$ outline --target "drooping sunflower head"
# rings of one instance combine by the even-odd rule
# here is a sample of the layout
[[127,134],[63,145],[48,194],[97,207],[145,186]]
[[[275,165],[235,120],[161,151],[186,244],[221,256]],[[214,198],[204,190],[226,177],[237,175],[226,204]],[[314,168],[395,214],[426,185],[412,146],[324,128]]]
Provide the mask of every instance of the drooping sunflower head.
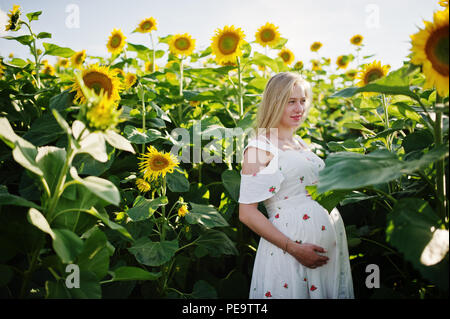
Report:
[[237,57],[241,56],[242,52],[240,48],[245,42],[244,40],[245,36],[243,32],[240,28],[236,28],[232,25],[233,26],[225,26],[222,30],[218,29],[215,31],[216,33],[212,40],[211,48],[213,53],[216,57],[216,61],[219,63],[226,63],[230,62],[234,63]]
[[297,61],[294,65],[294,69],[297,70],[302,70],[304,66],[304,65],[303,61]]
[[151,186],[148,182],[141,178],[137,178],[135,182],[137,187],[140,192],[144,193],[150,191],[151,187]]
[[179,162],[177,158],[171,153],[159,152],[154,146],[149,146],[146,153],[142,154],[139,158],[140,162],[138,163],[140,171],[143,175],[145,179],[151,181],[158,178],[160,176],[165,177],[167,173],[172,173],[175,167],[178,167]]
[[137,32],[144,33],[148,33],[154,30],[157,30],[157,24],[156,20],[152,17],[144,19],[140,22],[136,30]]
[[426,77],[426,82],[424,88],[430,88],[435,87],[440,96],[445,96],[449,94],[449,8],[444,10],[435,12],[433,18],[433,22],[424,21],[425,25],[425,29],[421,29],[418,33],[411,35],[412,45],[412,56],[411,61],[413,64],[422,65],[422,70]]
[[295,58],[295,57],[292,51],[286,48],[283,48],[278,54],[279,58],[280,56],[284,63],[284,64],[289,65],[293,63]]
[[312,67],[312,71],[318,71],[322,70],[322,67],[319,60],[313,59],[312,61],[311,59]]
[[342,55],[337,58],[336,62],[338,69],[343,69],[347,68],[348,65],[350,61],[350,58],[346,55]]
[[195,39],[192,39],[190,35],[186,33],[184,34],[179,34],[175,35],[170,39],[169,44],[169,49],[172,54],[179,56],[190,56],[195,48]]
[[272,47],[276,45],[279,41],[280,37],[280,33],[278,31],[278,27],[268,22],[265,25],[260,27],[255,34],[256,42],[265,47],[268,46]]
[[[121,85],[120,80],[113,71],[109,70],[109,67],[101,66],[97,64],[86,67],[82,72],[81,78],[85,86],[93,90],[97,94],[101,94],[102,91],[105,95],[105,98],[112,103],[114,103],[120,100],[120,96],[119,93],[122,88]],[[87,101],[80,84],[78,80],[75,80],[71,90],[76,92],[75,98],[74,100],[84,104]]]
[[20,7],[19,5],[13,5],[13,9],[8,13],[8,17],[9,17],[8,23],[5,28],[5,31],[18,31],[20,28],[21,23],[19,23],[20,15],[21,14]]
[[84,121],[91,130],[96,131],[105,131],[109,129],[113,129],[121,121],[120,116],[122,112],[122,109],[118,110],[115,104],[109,101],[105,98],[102,98],[99,102],[87,106],[88,108],[85,115],[87,121]]
[[322,43],[317,41],[318,42],[314,42],[311,46],[310,49],[312,52],[316,52],[322,47]]
[[81,69],[84,62],[86,58],[86,50],[82,50],[82,51],[77,52],[71,56],[71,63],[73,68]]
[[358,34],[356,35],[355,35],[350,39],[350,43],[357,46],[361,46],[362,45],[363,37],[362,35]]
[[137,79],[137,78],[136,74],[132,73],[126,73],[124,79],[124,83],[125,89],[129,89],[130,88],[136,83]]
[[117,54],[121,53],[126,42],[126,37],[125,37],[120,29],[114,29],[109,37],[107,44],[107,48],[109,52],[113,54]]
[[387,75],[389,71],[390,67],[386,65],[382,66],[380,61],[375,61],[370,64],[364,66],[362,71],[357,75],[357,78],[361,81],[357,83],[357,85],[362,87]]

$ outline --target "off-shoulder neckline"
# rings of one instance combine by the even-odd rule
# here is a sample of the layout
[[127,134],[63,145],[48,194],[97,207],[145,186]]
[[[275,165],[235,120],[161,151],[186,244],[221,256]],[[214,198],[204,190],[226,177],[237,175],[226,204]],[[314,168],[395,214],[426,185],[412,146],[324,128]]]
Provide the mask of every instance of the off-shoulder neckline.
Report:
[[294,135],[294,136],[303,148],[297,149],[290,149],[284,150],[280,148],[270,141],[266,136],[262,135],[258,135],[255,139],[257,141],[260,136],[262,137],[275,148],[282,152],[287,152],[291,151],[298,152],[307,151],[311,151],[306,145],[302,139],[298,135]]

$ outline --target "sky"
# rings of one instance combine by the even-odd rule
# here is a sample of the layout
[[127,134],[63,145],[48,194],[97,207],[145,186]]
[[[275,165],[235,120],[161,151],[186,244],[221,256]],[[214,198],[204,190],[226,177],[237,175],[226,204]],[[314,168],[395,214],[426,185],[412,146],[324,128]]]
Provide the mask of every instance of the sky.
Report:
[[[130,43],[151,46],[148,34],[132,33],[140,21],[151,16],[156,19],[158,28],[153,34],[155,40],[166,35],[189,33],[196,41],[196,52],[208,47],[216,29],[229,25],[242,28],[248,42],[254,41],[256,31],[267,22],[275,24],[283,37],[288,39],[286,47],[293,51],[296,61],[301,60],[306,63],[318,55],[310,51],[310,46],[315,40],[324,43],[318,54],[322,57],[330,58],[334,62],[339,55],[355,53],[354,48],[348,40],[355,34],[361,34],[364,38],[361,56],[376,54],[371,60],[380,60],[384,64],[391,64],[391,70],[401,67],[410,52],[410,36],[423,27],[423,20],[432,20],[433,12],[442,9],[436,0],[226,0],[92,0],[0,0],[0,36],[28,34],[25,26],[18,32],[4,32],[4,26],[9,18],[5,15],[16,4],[20,5],[24,13],[42,11],[39,21],[32,21],[32,28],[35,33],[48,32],[52,34],[52,38],[39,41],[52,43],[78,51],[85,49],[88,55],[109,57],[105,44],[114,28],[120,28]],[[0,56],[7,57],[11,52],[16,57],[24,58],[31,57],[27,48],[17,42],[0,38]],[[168,46],[160,42],[155,49],[167,50]],[[264,49],[256,44],[252,45],[255,50],[264,54]],[[276,57],[278,50],[268,50],[268,56]],[[159,62],[163,64],[165,56]]]

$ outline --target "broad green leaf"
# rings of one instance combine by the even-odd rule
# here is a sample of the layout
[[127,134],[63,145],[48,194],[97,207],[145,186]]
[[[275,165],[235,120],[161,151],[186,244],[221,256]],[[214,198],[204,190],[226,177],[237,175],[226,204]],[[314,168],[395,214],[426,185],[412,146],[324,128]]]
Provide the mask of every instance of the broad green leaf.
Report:
[[322,193],[330,190],[345,189],[349,190],[367,186],[385,183],[400,177],[404,174],[410,174],[439,160],[448,156],[448,145],[443,145],[424,154],[420,159],[408,161],[402,161],[398,159],[396,155],[386,150],[378,150],[366,155],[348,152],[340,152],[332,154],[326,159],[326,166],[319,174],[318,193]]
[[80,268],[82,270],[90,271],[96,274],[97,278],[100,280],[107,275],[109,267],[109,259],[110,255],[107,246],[107,237],[101,230],[96,227],[90,234],[90,236],[85,240],[84,244],[84,248],[78,257],[77,264]]
[[[279,70],[278,65],[275,60],[263,54],[256,52],[255,51],[253,59],[251,61],[253,64],[265,66],[269,67],[274,72],[278,72]],[[268,81],[268,79],[265,80]],[[265,87],[261,88],[264,89],[264,88]]]
[[141,268],[128,266],[124,266],[118,268],[111,272],[112,276],[112,281],[116,282],[119,281],[142,280],[155,280],[161,277],[161,272],[153,273],[155,272],[149,272]]
[[416,150],[421,150],[426,148],[430,146],[434,142],[434,138],[431,132],[427,130],[415,130],[413,133],[409,134],[403,139],[402,144],[403,147],[405,151],[405,153],[409,153]]
[[40,32],[37,36],[38,39],[50,38],[52,37],[51,33],[45,32]]
[[61,93],[50,98],[49,104],[49,108],[53,110],[54,109],[61,113],[62,113],[73,104],[73,97],[74,93],[71,93],[70,90],[65,90],[65,91]]
[[[449,272],[448,265],[448,253],[446,258],[439,263],[432,266],[425,266],[421,261],[421,255],[427,246],[433,238],[433,234],[439,226],[439,218],[435,213],[427,202],[418,198],[401,198],[395,205],[392,210],[387,216],[386,240],[400,251],[409,262],[427,278],[442,288],[448,290],[448,276]],[[447,242],[447,251],[448,249],[448,240]]]
[[80,273],[80,288],[73,288],[69,289],[72,299],[101,299],[102,295],[101,285],[95,273],[89,271],[85,271],[81,270]]
[[137,261],[145,265],[150,266],[159,266],[169,261],[174,256],[176,251],[178,248],[178,240],[155,242],[151,241],[148,237],[141,237],[127,250],[134,255]]
[[176,169],[175,168],[174,172],[166,175],[167,185],[172,192],[185,192],[189,191],[189,187],[190,187],[189,181],[185,176],[185,175],[181,173]]
[[[86,153],[93,157],[96,160],[102,163],[107,162],[108,158],[106,151],[105,139],[103,134],[98,132],[93,132],[95,133],[90,133],[79,142],[80,148],[75,151],[79,154]],[[78,134],[74,131],[74,136],[77,135],[81,134],[81,132]],[[78,130],[77,126],[73,125],[77,131]]]
[[38,20],[40,15],[42,14],[42,11],[38,11],[34,12],[31,12],[26,14],[26,15],[29,20],[29,22],[30,22],[34,20]]
[[217,293],[214,287],[212,286],[207,282],[203,280],[199,280],[194,284],[193,291],[190,296],[194,299],[217,299]]
[[8,40],[15,40],[24,45],[29,45],[32,43],[33,39],[34,38],[30,35],[24,35],[15,37],[11,36],[7,36],[1,37]]
[[132,208],[127,211],[128,216],[134,221],[139,221],[147,219],[151,217],[154,213],[160,206],[167,205],[168,201],[166,196],[159,197],[155,199],[151,200],[144,198],[146,197],[138,196],[135,201]]
[[233,170],[226,170],[222,172],[221,176],[222,182],[225,188],[231,196],[235,201],[238,201],[239,197],[240,183],[240,175],[237,171]]
[[120,194],[118,190],[114,184],[108,180],[101,178],[93,176],[89,176],[83,179],[78,176],[77,170],[73,167],[69,170],[72,178],[80,183],[90,191],[97,196],[107,202],[113,205],[118,206],[120,202]]
[[15,147],[12,152],[15,161],[30,171],[39,176],[43,176],[43,172],[38,166],[36,162],[36,158],[38,151],[36,147],[32,144],[22,138],[18,138],[15,143]]
[[83,242],[76,234],[71,231],[67,229],[53,229],[54,235],[53,243],[53,247],[58,256],[61,258],[62,262],[66,264],[74,262],[77,256],[82,252],[83,248]]
[[129,125],[127,125],[124,129],[124,133],[126,137],[131,143],[138,144],[146,144],[151,142],[161,137],[161,132],[155,129],[148,129],[145,133],[140,131],[139,129],[133,126]]
[[196,241],[196,245],[206,250],[211,256],[216,257],[223,255],[237,255],[238,253],[234,243],[230,240],[226,234],[220,231],[209,229],[200,235],[200,236]]
[[38,118],[32,123],[31,127],[22,137],[30,142],[34,145],[39,146],[46,145],[54,142],[64,134],[64,132],[52,114],[47,113],[42,116]]
[[190,202],[189,203],[192,208],[189,213],[185,217],[186,221],[190,224],[199,224],[207,228],[220,227],[228,226],[228,224],[219,212],[212,206],[198,204]]
[[72,134],[71,129],[69,125],[65,120],[59,113],[56,109],[52,109],[52,111],[53,115],[57,122],[66,134],[70,135]]
[[334,190],[330,191],[320,194],[317,193],[317,185],[313,185],[305,187],[313,199],[330,212],[343,200],[344,200],[351,191],[349,190]]
[[15,144],[15,143],[20,137],[15,133],[10,124],[7,118],[1,116],[0,121],[0,139],[2,139],[10,148],[14,148]]
[[117,149],[118,149],[130,152],[135,155],[135,152],[131,144],[126,138],[111,130],[108,130],[103,134],[106,140],[109,144]]
[[26,61],[22,59],[18,58],[14,58],[11,60],[7,61],[3,61],[3,64],[13,67],[17,68],[21,68],[22,69],[26,67],[29,63]]
[[28,221],[33,225],[37,227],[37,228],[50,235],[54,241],[56,239],[56,235],[55,234],[52,230],[48,222],[44,216],[41,212],[34,208],[30,208],[27,215]]
[[37,165],[43,173],[43,176],[46,182],[49,187],[51,194],[55,193],[58,180],[65,163],[66,157],[66,150],[62,148],[58,148],[53,146],[38,147],[38,153],[36,157],[36,163]]
[[76,52],[71,49],[65,47],[61,47],[55,44],[47,43],[43,43],[43,45],[45,49],[44,55],[58,56],[60,57],[69,58]]
[[107,226],[113,230],[120,232],[123,236],[132,241],[134,241],[134,240],[131,235],[126,228],[110,220],[108,214],[105,212],[99,212],[93,207],[92,206],[89,210],[83,211],[99,219]]
[[18,206],[29,207],[37,209],[41,209],[42,208],[38,205],[26,199],[19,196],[13,195],[9,193],[7,187],[4,185],[0,185],[0,206],[5,205],[11,205]]

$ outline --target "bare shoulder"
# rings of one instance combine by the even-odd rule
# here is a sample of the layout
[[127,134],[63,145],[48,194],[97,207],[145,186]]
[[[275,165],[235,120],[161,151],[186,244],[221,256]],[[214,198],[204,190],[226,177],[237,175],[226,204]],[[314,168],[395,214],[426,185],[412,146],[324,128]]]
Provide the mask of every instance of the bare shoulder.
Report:
[[244,157],[242,165],[242,174],[249,175],[257,173],[261,170],[268,165],[274,156],[273,154],[265,150],[251,146],[246,149],[244,153]]

